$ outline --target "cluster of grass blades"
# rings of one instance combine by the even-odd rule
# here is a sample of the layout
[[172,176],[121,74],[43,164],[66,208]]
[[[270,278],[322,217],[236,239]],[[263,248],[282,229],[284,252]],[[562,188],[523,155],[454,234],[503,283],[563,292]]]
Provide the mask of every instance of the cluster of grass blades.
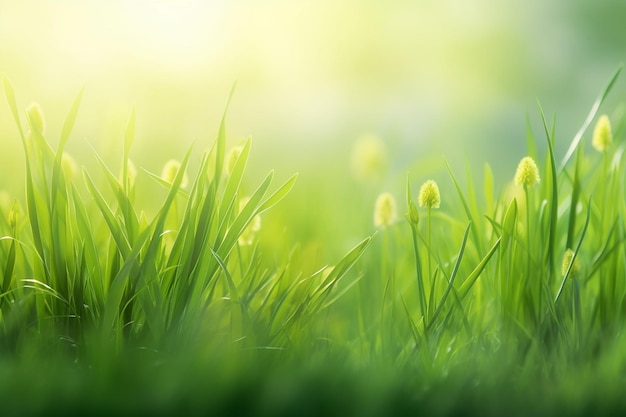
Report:
[[[119,378],[128,378],[132,387],[147,386],[133,401],[125,397],[118,405],[129,410],[171,411],[183,403],[191,415],[208,407],[221,414],[254,413],[261,415],[389,415],[420,411],[430,415],[469,412],[515,415],[611,409],[611,404],[626,406],[618,389],[597,390],[598,382],[623,383],[626,312],[626,225],[624,120],[596,114],[620,73],[619,69],[597,101],[560,162],[555,153],[555,122],[548,123],[539,105],[542,134],[536,137],[528,122],[527,153],[509,173],[510,185],[497,192],[491,167],[486,163],[481,194],[468,168],[465,173],[466,189],[448,164],[449,182],[424,181],[416,197],[410,173],[406,181],[406,215],[399,221],[394,195],[383,192],[375,202],[374,225],[380,229],[375,238],[365,238],[334,265],[304,275],[298,246],[272,263],[256,237],[261,215],[283,199],[295,183],[296,175],[270,193],[271,171],[250,194],[244,194],[244,176],[251,146],[250,139],[226,153],[225,114],[213,146],[199,160],[199,171],[187,177],[191,148],[180,161],[169,161],[161,175],[141,170],[167,193],[152,220],[145,215],[135,197],[136,169],[130,160],[136,113],[132,112],[124,136],[120,176],[95,154],[98,174],[78,167],[64,151],[78,113],[82,91],[69,110],[56,150],[48,144],[42,110],[36,105],[26,110],[27,130],[23,126],[13,88],[3,75],[2,86],[24,147],[26,166],[26,194],[22,204],[17,202],[0,215],[0,346],[2,358],[57,353],[101,374],[101,381],[83,389],[94,397],[60,393],[89,409],[89,400],[106,407],[108,396],[121,396],[127,387],[115,385]],[[46,372],[59,374],[60,384],[80,384],[87,378],[52,366]],[[585,136],[590,136],[594,152],[586,151]],[[541,403],[531,404],[525,398],[530,392]],[[13,373],[35,366],[27,361]],[[26,383],[18,378],[15,390]]]
[[[451,167],[447,164],[451,192],[441,191],[433,180],[425,181],[416,200],[412,193],[410,175],[406,187],[406,221],[402,224],[378,223],[384,235],[393,234],[394,240],[383,242],[382,274],[384,291],[379,324],[371,336],[379,338],[378,345],[398,363],[419,363],[418,369],[431,369],[438,374],[456,357],[470,357],[475,350],[493,352],[506,349],[523,369],[568,369],[571,364],[596,359],[604,349],[616,341],[624,328],[626,316],[626,220],[624,143],[615,139],[623,137],[624,120],[618,120],[612,127],[608,116],[596,117],[601,104],[618,77],[621,67],[598,99],[560,164],[555,153],[555,123],[548,123],[539,104],[546,154],[542,163],[536,138],[528,123],[527,137],[528,153],[510,173],[510,185],[497,197],[495,193],[492,169],[485,163],[483,199],[478,198],[469,168],[465,173],[468,189],[464,191]],[[589,135],[594,152],[586,156],[583,138],[594,119],[597,125]],[[447,206],[453,212],[443,213],[435,210],[445,198],[457,200]],[[394,246],[396,254],[390,258],[388,246]],[[361,315],[375,315],[363,306]],[[413,262],[407,262],[410,247],[413,251]]]
[[[116,176],[103,160],[95,154],[106,187],[99,187],[87,169],[78,175],[76,163],[63,152],[78,114],[82,90],[74,100],[63,126],[58,147],[54,150],[46,140],[43,114],[36,104],[26,111],[28,129],[23,129],[13,88],[3,75],[3,89],[24,146],[26,166],[26,210],[22,213],[17,202],[10,215],[0,220],[4,236],[0,245],[0,262],[3,271],[0,320],[4,352],[19,352],[21,345],[36,338],[58,350],[89,351],[90,344],[113,353],[127,346],[143,346],[158,350],[175,351],[196,341],[235,350],[250,348],[285,348],[309,326],[317,313],[331,305],[338,296],[336,287],[370,242],[366,238],[325,274],[323,268],[311,276],[304,276],[292,265],[271,266],[264,262],[253,237],[259,217],[285,197],[296,181],[296,174],[270,194],[273,172],[269,173],[249,196],[242,195],[242,180],[250,150],[250,139],[232,153],[225,165],[226,127],[223,115],[216,142],[202,157],[199,170],[188,185],[187,170],[191,148],[180,162],[170,161],[161,176],[145,171],[155,181],[155,187],[165,186],[168,195],[153,219],[147,219],[135,202],[135,181],[137,172],[129,157],[135,132],[135,113],[133,109],[125,132],[121,176]],[[78,189],[81,175],[85,186]]]

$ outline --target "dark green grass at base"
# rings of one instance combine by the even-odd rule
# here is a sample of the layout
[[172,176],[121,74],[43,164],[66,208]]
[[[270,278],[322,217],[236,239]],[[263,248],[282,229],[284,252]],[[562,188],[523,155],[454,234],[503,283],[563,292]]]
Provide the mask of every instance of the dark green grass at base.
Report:
[[619,415],[626,412],[626,387],[623,369],[606,367],[603,360],[581,365],[556,377],[544,376],[540,369],[529,372],[505,361],[502,356],[476,358],[475,363],[452,369],[446,374],[427,377],[417,368],[363,367],[348,366],[343,359],[289,358],[285,352],[264,352],[225,358],[199,359],[193,356],[166,358],[147,350],[136,350],[96,366],[43,357],[18,361],[5,358],[0,363],[0,398],[3,415],[88,415],[92,416],[131,415],[157,416],[161,415],[278,416],[392,416],[413,415],[436,416],[478,416]]

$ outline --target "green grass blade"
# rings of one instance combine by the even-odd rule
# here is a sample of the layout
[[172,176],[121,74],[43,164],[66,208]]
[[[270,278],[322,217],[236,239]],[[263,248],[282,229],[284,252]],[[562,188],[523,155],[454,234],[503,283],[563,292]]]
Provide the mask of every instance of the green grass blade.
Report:
[[577,155],[574,175],[570,200],[570,204],[568,224],[568,231],[567,235],[566,248],[572,248],[575,231],[577,214],[577,208],[580,196],[581,189],[580,174],[584,148],[580,147],[578,150]]
[[549,227],[547,261],[550,273],[548,281],[550,283],[554,273],[555,264],[554,257],[556,234],[556,230],[558,218],[558,194],[557,173],[553,145],[553,136],[548,129],[544,113],[540,103],[538,101],[538,105],[542,121],[546,135],[546,139],[548,146],[549,168],[549,175],[551,183],[550,194],[550,208]]
[[459,252],[456,258],[456,261],[448,283],[448,285],[427,325],[426,328],[428,330],[432,327],[441,312],[450,293],[453,288],[454,282],[460,266],[464,253],[471,226],[471,224],[468,224],[465,230]]
[[228,207],[233,207],[235,198],[238,192],[246,165],[248,160],[251,144],[251,140],[247,139],[236,161],[228,181],[222,197],[222,202],[220,208],[220,218],[226,220],[226,211]]
[[463,300],[470,290],[484,269],[487,265],[492,256],[498,248],[501,242],[502,238],[498,238],[498,239],[476,267],[470,274],[463,283],[458,291],[460,300]]
[[568,277],[569,277],[572,267],[577,256],[587,231],[587,229],[591,215],[591,198],[588,203],[586,218],[581,234],[575,249],[574,248],[574,253],[564,275],[558,291],[556,297],[555,295],[554,304],[556,304],[561,296],[563,290]]
[[601,105],[612,88],[620,74],[623,67],[620,65],[616,71],[608,84],[596,100],[583,124],[574,137],[567,151],[560,164],[559,171],[562,171],[574,153],[580,142],[585,132],[594,119]]
[[105,199],[97,188],[86,170],[83,171],[86,186],[89,192],[101,213],[105,222],[106,223],[119,251],[124,259],[125,259],[129,256],[131,249],[128,239],[110,207],[108,205]]
[[482,253],[480,241],[481,242],[479,234],[476,226],[476,222],[473,215],[471,210],[465,198],[458,182],[449,164],[446,159],[445,163],[450,176],[453,182],[458,195],[462,203],[465,213],[467,217],[470,222],[472,235],[477,246],[478,251]]
[[226,141],[226,117],[229,106],[236,87],[236,83],[234,83],[230,91],[229,95],[222,118],[220,124],[217,141],[216,155],[216,159],[214,180],[215,184],[219,183],[222,174],[224,161]]
[[2,83],[6,99],[9,106],[17,127],[25,149],[26,151],[26,140],[20,119],[17,105],[14,90],[6,75],[3,72],[0,76]]
[[80,105],[84,91],[84,86],[79,92],[75,98],[71,107],[66,117],[62,128],[59,145],[58,153],[61,153],[65,146],[73,129],[78,113]]
[[536,140],[533,133],[529,115],[526,113],[525,121],[526,131],[526,142],[528,154],[531,157],[536,161],[538,160],[538,156]]
[[265,200],[261,203],[258,209],[258,215],[270,209],[284,198],[290,191],[294,185],[297,179],[298,175],[297,173],[292,176],[284,183],[271,195]]

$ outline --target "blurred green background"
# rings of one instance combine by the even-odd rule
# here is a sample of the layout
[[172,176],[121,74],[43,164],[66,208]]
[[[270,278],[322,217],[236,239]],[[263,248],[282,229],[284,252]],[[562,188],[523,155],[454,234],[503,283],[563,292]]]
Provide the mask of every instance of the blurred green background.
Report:
[[[528,112],[538,138],[542,139],[535,99],[540,99],[547,114],[557,113],[557,150],[561,156],[601,90],[624,58],[626,5],[625,1],[538,0],[499,2],[491,0],[319,1],[117,0],[110,1],[46,0],[0,0],[0,69],[12,81],[23,109],[32,101],[40,102],[46,115],[49,141],[56,143],[64,117],[77,91],[86,87],[78,122],[68,148],[80,165],[95,169],[92,145],[116,171],[119,167],[124,127],[134,104],[137,109],[137,135],[131,156],[136,165],[157,173],[168,159],[181,156],[192,143],[198,152],[191,169],[214,139],[232,82],[238,85],[228,116],[228,143],[233,146],[251,135],[253,143],[247,186],[250,191],[269,169],[275,169],[279,180],[299,171],[299,181],[291,196],[263,220],[266,245],[283,250],[300,241],[314,263],[327,263],[373,230],[372,207],[378,193],[392,190],[404,211],[403,190],[407,169],[417,186],[429,176],[441,180],[444,207],[453,194],[443,160],[444,154],[462,179],[466,161],[480,180],[484,161],[492,163],[500,189],[512,176],[517,162],[525,153],[525,116]],[[22,199],[24,170],[21,146],[5,100],[0,106],[0,188]],[[601,110],[612,114],[621,113],[625,88],[621,80]],[[148,209],[158,187],[145,175],[140,192]]]

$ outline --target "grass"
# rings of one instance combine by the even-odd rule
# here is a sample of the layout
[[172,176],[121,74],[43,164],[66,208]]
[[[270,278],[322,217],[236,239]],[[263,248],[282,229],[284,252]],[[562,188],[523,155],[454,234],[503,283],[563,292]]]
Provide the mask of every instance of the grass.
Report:
[[[259,233],[260,217],[288,196],[297,175],[272,188],[273,171],[256,183],[253,192],[244,192],[249,181],[245,176],[252,141],[226,153],[226,111],[211,149],[200,157],[197,172],[189,172],[190,160],[198,156],[191,149],[160,174],[136,169],[130,159],[135,131],[135,111],[130,115],[121,150],[120,175],[94,152],[95,165],[80,170],[64,150],[79,113],[82,91],[77,95],[64,122],[56,149],[50,145],[41,108],[29,106],[24,124],[12,85],[2,76],[3,90],[24,148],[26,180],[24,196],[16,196],[0,215],[0,397],[7,413],[122,414],[316,415],[478,414],[482,415],[601,414],[624,409],[626,286],[626,230],[624,120],[613,120],[612,141],[602,151],[588,151],[583,138],[619,74],[619,70],[599,97],[561,162],[555,154],[555,127],[538,107],[544,131],[527,133],[529,155],[536,165],[523,165],[515,186],[512,166],[508,188],[496,191],[492,169],[486,164],[482,182],[466,170],[466,189],[457,180],[457,169],[448,165],[449,183],[425,182],[418,198],[411,192],[426,180],[407,175],[405,217],[397,216],[394,195],[384,194],[383,212],[374,214],[380,231],[362,240],[331,266],[317,265],[310,274],[308,253],[297,245],[276,256],[267,252]],[[147,176],[163,198],[159,207],[142,207],[135,190],[137,175]]]

